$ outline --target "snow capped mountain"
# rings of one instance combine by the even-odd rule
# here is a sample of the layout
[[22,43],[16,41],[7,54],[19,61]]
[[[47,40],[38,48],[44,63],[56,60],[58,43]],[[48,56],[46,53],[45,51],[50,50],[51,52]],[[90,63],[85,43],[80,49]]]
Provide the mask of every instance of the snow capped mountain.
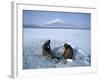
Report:
[[89,30],[90,28],[91,27],[86,28],[88,27],[84,25],[80,25],[80,22],[78,25],[70,23],[62,19],[58,18],[55,19],[47,21],[43,24],[39,25],[34,24],[30,25],[24,24],[23,27],[26,28],[50,28],[54,29],[52,28],[65,29],[82,29]]
[[49,21],[46,23],[44,24],[46,25],[56,23],[65,23],[65,21],[61,19],[56,18],[56,19]]
[[45,23],[44,25],[43,23],[43,26],[54,27],[70,27],[71,25],[66,23],[64,20],[56,18],[57,19],[54,19]]

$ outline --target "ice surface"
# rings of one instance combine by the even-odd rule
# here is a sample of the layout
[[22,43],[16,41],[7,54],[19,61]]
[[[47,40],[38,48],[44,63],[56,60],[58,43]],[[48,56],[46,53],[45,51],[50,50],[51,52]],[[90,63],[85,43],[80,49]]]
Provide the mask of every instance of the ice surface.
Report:
[[[56,68],[71,67],[88,66],[92,65],[91,64],[91,37],[90,30],[85,30],[69,29],[34,29],[26,28],[28,29],[24,29],[24,36],[23,41],[24,39],[23,43],[24,41],[23,50],[23,69],[33,69],[50,68]],[[42,54],[42,46],[45,41],[47,40],[50,39],[51,41],[51,48],[54,53],[57,57],[60,57],[63,53],[63,48],[64,50],[63,46],[65,42],[66,42],[72,46],[74,50],[74,57],[72,62],[66,62],[66,64],[64,60],[62,60],[52,59],[43,57]]]

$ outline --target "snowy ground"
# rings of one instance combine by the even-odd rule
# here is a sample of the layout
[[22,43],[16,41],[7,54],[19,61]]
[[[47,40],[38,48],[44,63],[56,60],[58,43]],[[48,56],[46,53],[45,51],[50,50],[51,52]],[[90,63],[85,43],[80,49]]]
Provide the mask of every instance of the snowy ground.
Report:
[[[90,30],[80,30],[64,29],[24,29],[24,36],[23,41],[24,39],[23,54],[23,69],[32,69],[49,68],[54,68],[71,67],[88,66],[92,65],[91,64],[91,44],[90,46],[91,41],[90,38],[91,40]],[[42,44],[47,40],[50,39],[51,41],[51,48],[53,52],[55,52],[56,55],[59,56],[62,54],[63,54],[63,46],[66,41],[68,43],[73,47],[74,51],[74,58],[72,62],[63,63],[63,60],[58,61],[55,59],[48,59],[50,58],[46,59],[46,58],[42,56]]]

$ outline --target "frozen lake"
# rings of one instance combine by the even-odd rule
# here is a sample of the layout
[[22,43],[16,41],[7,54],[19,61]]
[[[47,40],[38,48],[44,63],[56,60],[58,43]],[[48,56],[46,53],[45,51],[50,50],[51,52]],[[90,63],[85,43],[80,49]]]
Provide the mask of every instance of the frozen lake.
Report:
[[[85,66],[90,66],[91,64],[91,30],[87,30],[73,29],[42,29],[24,28],[23,31],[23,37],[24,35],[23,40],[24,44],[23,49],[24,47],[23,52],[23,68],[26,69],[30,69],[47,68],[51,68],[68,67]],[[64,64],[60,62],[59,63],[55,63],[55,61],[51,60],[45,60],[45,59],[42,55],[41,47],[43,43],[47,40],[50,39],[51,41],[51,48],[54,49],[55,47],[64,46],[62,45],[66,42],[70,44],[73,48],[74,49],[78,51],[75,54],[75,60],[72,61],[74,62]]]

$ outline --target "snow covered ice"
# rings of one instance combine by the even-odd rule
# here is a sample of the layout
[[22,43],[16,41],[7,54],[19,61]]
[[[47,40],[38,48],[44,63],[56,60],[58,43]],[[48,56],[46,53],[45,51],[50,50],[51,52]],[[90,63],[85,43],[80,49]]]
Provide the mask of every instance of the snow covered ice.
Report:
[[[89,30],[72,29],[39,29],[33,28],[35,29],[31,28],[24,28],[23,47],[23,69],[33,69],[50,68],[57,68],[72,67],[89,66],[91,65],[91,31]],[[61,56],[63,53],[63,46],[65,42],[66,42],[72,46],[74,50],[74,58],[72,62],[68,62],[64,63],[63,60],[61,60],[57,61],[56,59],[44,58],[46,57],[42,56],[42,46],[45,41],[47,40],[50,39],[51,41],[51,48],[53,52],[54,52],[56,56]]]

